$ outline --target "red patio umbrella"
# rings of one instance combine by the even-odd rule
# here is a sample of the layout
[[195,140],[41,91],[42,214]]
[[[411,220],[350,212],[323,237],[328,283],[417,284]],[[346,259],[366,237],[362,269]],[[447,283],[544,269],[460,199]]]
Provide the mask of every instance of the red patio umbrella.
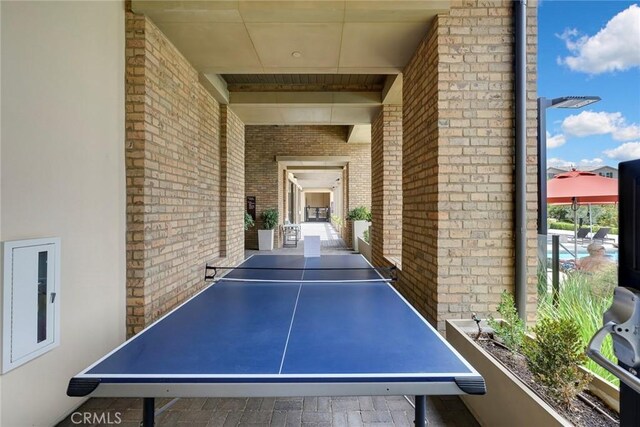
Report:
[[547,182],[547,204],[572,204],[575,197],[577,203],[582,204],[590,203],[593,204],[606,204],[618,202],[618,179],[603,177],[591,172],[574,170],[557,175]]
[[603,177],[591,172],[574,170],[557,175],[547,182],[547,204],[571,204],[574,212],[574,248],[575,252],[574,256],[577,260],[577,235],[576,212],[578,204],[589,204],[589,217],[591,221],[590,204],[609,204],[618,202],[618,179]]

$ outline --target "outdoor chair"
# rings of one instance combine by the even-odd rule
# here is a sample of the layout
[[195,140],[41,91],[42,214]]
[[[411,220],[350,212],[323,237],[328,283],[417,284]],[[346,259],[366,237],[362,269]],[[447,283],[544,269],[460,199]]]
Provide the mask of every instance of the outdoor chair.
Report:
[[283,247],[297,247],[298,242],[301,236],[301,228],[299,224],[292,224],[287,218],[282,226],[284,240],[283,241]]
[[584,243],[585,238],[587,238],[588,233],[589,235],[590,229],[588,228],[579,228],[577,232],[576,239],[577,241],[578,239],[582,242],[580,243]]
[[592,236],[591,240],[594,241],[598,240],[602,241],[603,244],[605,240],[613,240],[611,239],[607,239],[606,235],[607,236],[610,230],[610,228],[606,227],[602,227]]

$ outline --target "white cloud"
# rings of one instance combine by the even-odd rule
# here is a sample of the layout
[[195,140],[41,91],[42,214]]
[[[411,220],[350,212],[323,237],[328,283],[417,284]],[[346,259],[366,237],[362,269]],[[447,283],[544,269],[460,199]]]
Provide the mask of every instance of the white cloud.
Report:
[[615,140],[622,141],[626,141],[640,138],[640,126],[636,125],[637,124],[632,124],[632,125],[614,130],[612,135]]
[[612,133],[623,118],[621,113],[612,113],[600,112],[584,111],[576,115],[572,115],[565,118],[562,124],[562,128],[565,133],[569,135],[581,137],[593,135]]
[[583,159],[578,162],[578,166],[577,169],[591,168],[598,167],[604,165],[604,163],[603,159],[599,158],[594,158],[592,159]]
[[546,132],[547,149],[548,148],[556,148],[565,144],[566,140],[565,136],[562,134],[553,135],[553,136],[548,132]]
[[587,159],[583,159],[577,162],[571,161],[566,160],[558,158],[551,158],[547,160],[547,167],[554,167],[568,170],[574,168],[581,170],[587,168],[593,168],[598,167],[604,165],[603,159],[599,158]]
[[599,74],[607,72],[623,71],[635,67],[640,67],[640,7],[635,4],[613,17],[595,36],[582,35],[575,29],[566,29],[562,35],[558,35],[565,43],[572,55],[557,59],[559,63],[567,65],[571,70],[593,74]]
[[640,142],[627,142],[613,149],[604,151],[604,154],[610,158],[620,161],[623,161],[636,159],[640,159]]
[[605,112],[600,112],[584,111],[576,115],[572,115],[564,119],[562,123],[562,128],[564,133],[571,136],[584,137],[586,136],[610,134],[615,140],[624,141],[640,138],[640,127],[636,124],[627,125],[626,120],[620,112],[609,113]]
[[553,167],[565,169],[569,169],[575,165],[575,163],[558,158],[551,158],[547,159],[547,166],[549,167]]

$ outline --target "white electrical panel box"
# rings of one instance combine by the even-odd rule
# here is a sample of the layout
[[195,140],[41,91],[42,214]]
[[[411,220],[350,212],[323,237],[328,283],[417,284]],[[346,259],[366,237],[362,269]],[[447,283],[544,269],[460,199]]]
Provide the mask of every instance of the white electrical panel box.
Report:
[[2,374],[9,371],[49,351],[59,345],[60,333],[59,323],[60,311],[60,238],[48,238],[3,242],[3,273],[2,362]]

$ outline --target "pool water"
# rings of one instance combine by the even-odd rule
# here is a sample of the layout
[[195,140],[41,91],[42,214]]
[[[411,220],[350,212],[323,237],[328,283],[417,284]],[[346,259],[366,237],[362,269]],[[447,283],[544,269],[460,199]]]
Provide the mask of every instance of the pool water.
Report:
[[[606,256],[612,260],[612,261],[617,263],[618,259],[618,249],[614,248],[606,247]],[[561,245],[560,250],[560,260],[569,260],[574,259],[573,255],[569,254]],[[589,255],[586,248],[578,244],[578,258],[585,257]],[[573,253],[574,247],[573,243],[564,243],[563,245]],[[547,255],[551,260],[552,250],[552,245],[547,245]]]

